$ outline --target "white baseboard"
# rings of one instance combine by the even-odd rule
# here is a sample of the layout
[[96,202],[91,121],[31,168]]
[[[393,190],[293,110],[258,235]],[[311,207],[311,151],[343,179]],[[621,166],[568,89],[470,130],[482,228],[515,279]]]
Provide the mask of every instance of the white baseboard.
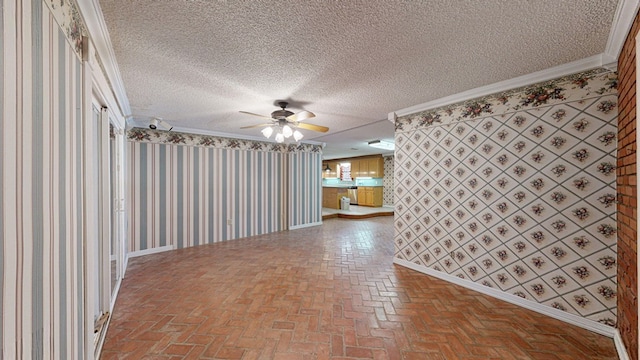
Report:
[[514,295],[467,280],[419,265],[406,260],[394,258],[394,263],[411,269],[461,286],[525,308],[551,317],[556,319],[582,328],[608,337],[613,338],[616,332],[615,328],[572,314],[538,303],[523,299],[518,296]]
[[318,222],[310,223],[299,225],[291,226],[290,225],[289,230],[294,230],[299,229],[316,226],[322,225],[322,221]]
[[100,359],[101,354],[104,344],[110,323],[113,313],[112,308],[109,313],[109,316],[103,326],[99,334],[97,335],[99,336],[98,343],[94,351],[94,358],[96,359]]
[[110,315],[107,321],[104,325],[104,329],[102,332],[99,344],[95,356],[96,360],[100,358],[101,353],[108,330],[114,311],[115,303],[117,299],[119,292],[120,286],[122,282],[122,277],[117,281],[113,292],[112,293],[109,310]]
[[130,258],[137,257],[147,255],[163,252],[173,250],[176,248],[172,245],[168,245],[162,247],[154,248],[143,250],[131,252],[127,254],[129,259]]
[[620,333],[617,328],[615,331],[614,342],[618,354],[618,358],[621,360],[628,360],[630,359],[626,348],[621,337]]
[[127,254],[125,254],[124,259],[124,265],[123,263],[122,271],[121,280],[125,278],[126,274],[126,273],[128,266],[129,255]]
[[109,311],[111,312],[109,313],[113,313],[113,312],[119,291],[121,283],[122,283],[122,278],[121,278],[117,280],[114,290],[112,293]]

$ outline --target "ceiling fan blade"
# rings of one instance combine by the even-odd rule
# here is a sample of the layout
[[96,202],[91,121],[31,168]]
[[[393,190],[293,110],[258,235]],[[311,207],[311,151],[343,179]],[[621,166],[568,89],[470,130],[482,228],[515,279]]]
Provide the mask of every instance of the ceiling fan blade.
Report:
[[271,123],[267,124],[261,124],[248,126],[240,127],[240,129],[256,128],[261,127],[265,127],[273,125],[274,124]]
[[272,119],[271,117],[263,115],[253,113],[244,111],[238,111],[241,113],[255,116],[268,119]]
[[297,123],[296,126],[300,128],[314,131],[321,132],[326,132],[330,129],[327,127],[322,126],[306,123]]
[[304,110],[289,116],[286,119],[291,122],[297,122],[305,120],[311,118],[316,117],[314,116],[316,115],[311,112]]

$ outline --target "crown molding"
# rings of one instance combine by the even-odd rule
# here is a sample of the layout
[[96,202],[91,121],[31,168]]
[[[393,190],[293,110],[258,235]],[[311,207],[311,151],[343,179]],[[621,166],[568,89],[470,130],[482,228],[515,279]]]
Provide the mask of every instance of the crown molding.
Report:
[[387,115],[389,120],[419,112],[487,96],[518,88],[559,78],[569,75],[600,67],[610,63],[609,58],[600,54],[561,65],[496,83],[465,91],[438,99],[392,112]]
[[[275,140],[257,136],[248,136],[236,134],[221,132],[206,130],[183,127],[178,127],[174,126],[171,131],[172,132],[187,134],[202,135],[212,136],[226,138],[261,142],[276,143]],[[148,122],[144,122],[133,120],[130,117],[127,121],[127,129],[138,127],[139,128],[148,129]],[[321,146],[323,149],[327,143],[310,140],[306,141],[301,139],[300,143],[305,144]]]
[[[236,134],[196,129],[181,127],[174,127],[172,131],[177,132],[193,134],[206,135],[229,138],[262,142],[278,143],[272,139],[268,139],[264,137],[252,136],[247,136]],[[309,141],[302,140],[298,143],[313,145],[318,145],[324,147],[325,143],[316,141],[308,140]]]
[[105,74],[110,85],[122,114],[130,114],[131,110],[129,102],[113,49],[109,34],[98,0],[89,0],[85,1],[78,1],[77,4],[81,15],[84,20],[90,38],[93,43],[99,59],[106,74]]
[[[548,69],[470,90],[389,113],[388,120],[394,122],[397,116],[402,116],[480,97],[564,76],[598,67],[603,67],[612,71],[616,71],[617,59],[640,6],[640,0],[620,0],[616,9],[607,44],[604,53]],[[91,39],[95,47],[120,108],[122,114],[130,114],[131,110],[109,35],[98,0],[91,0],[87,1],[78,1],[78,7],[83,18]]]
[[392,112],[388,114],[388,120],[394,122],[396,118],[407,115],[490,95],[554,79],[600,67],[612,71],[617,71],[617,60],[640,7],[640,0],[620,0],[616,9],[609,36],[604,52],[600,54],[547,69],[507,80],[469,90],[445,97]]
[[640,0],[620,0],[618,3],[612,24],[607,44],[603,56],[613,60],[617,64],[617,60],[635,19],[637,13],[640,7]]

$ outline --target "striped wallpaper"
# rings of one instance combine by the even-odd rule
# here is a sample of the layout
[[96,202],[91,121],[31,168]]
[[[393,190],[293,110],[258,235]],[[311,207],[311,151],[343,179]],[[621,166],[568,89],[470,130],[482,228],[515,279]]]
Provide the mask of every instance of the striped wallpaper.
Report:
[[[321,221],[321,213],[319,197],[320,186],[320,153],[291,153],[280,151],[257,151],[248,149],[132,141],[132,134],[143,130],[137,129],[128,133],[129,140],[127,152],[128,196],[128,225],[129,252],[135,252],[169,246],[181,248],[279,231],[287,229],[289,181],[296,183],[290,200],[295,204],[291,224],[296,225]],[[289,155],[295,170],[288,177]]]
[[83,242],[82,165],[81,62],[42,0],[24,1],[3,0],[0,10],[1,85],[0,122],[1,149],[0,168],[0,275],[0,294],[2,301],[2,317],[0,323],[0,359],[41,359],[46,358],[75,359],[84,358]]
[[315,152],[295,152],[289,154],[290,160],[290,209],[289,222],[290,228],[302,227],[311,224],[316,224],[322,222],[322,204],[321,200],[322,180],[322,154]]

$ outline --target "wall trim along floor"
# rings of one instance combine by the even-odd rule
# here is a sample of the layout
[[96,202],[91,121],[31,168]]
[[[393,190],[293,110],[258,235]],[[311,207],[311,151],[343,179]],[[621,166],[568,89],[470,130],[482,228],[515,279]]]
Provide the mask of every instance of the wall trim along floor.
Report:
[[316,222],[304,224],[298,225],[289,226],[289,230],[294,230],[309,227],[317,226],[322,225],[322,221],[318,222]]
[[537,303],[523,299],[515,295],[505,293],[483,285],[458,278],[458,277],[418,265],[406,260],[394,258],[394,263],[411,269],[464,287],[525,308],[551,317],[556,319],[608,337],[614,338],[616,332],[615,328],[562,311]]
[[148,249],[137,251],[131,252],[127,254],[128,258],[130,258],[147,255],[163,252],[177,249],[174,245],[166,245],[168,246],[163,246],[161,247]]
[[616,330],[615,328],[614,342],[617,353],[620,360],[628,360],[630,359],[628,355],[620,333],[617,328]]

